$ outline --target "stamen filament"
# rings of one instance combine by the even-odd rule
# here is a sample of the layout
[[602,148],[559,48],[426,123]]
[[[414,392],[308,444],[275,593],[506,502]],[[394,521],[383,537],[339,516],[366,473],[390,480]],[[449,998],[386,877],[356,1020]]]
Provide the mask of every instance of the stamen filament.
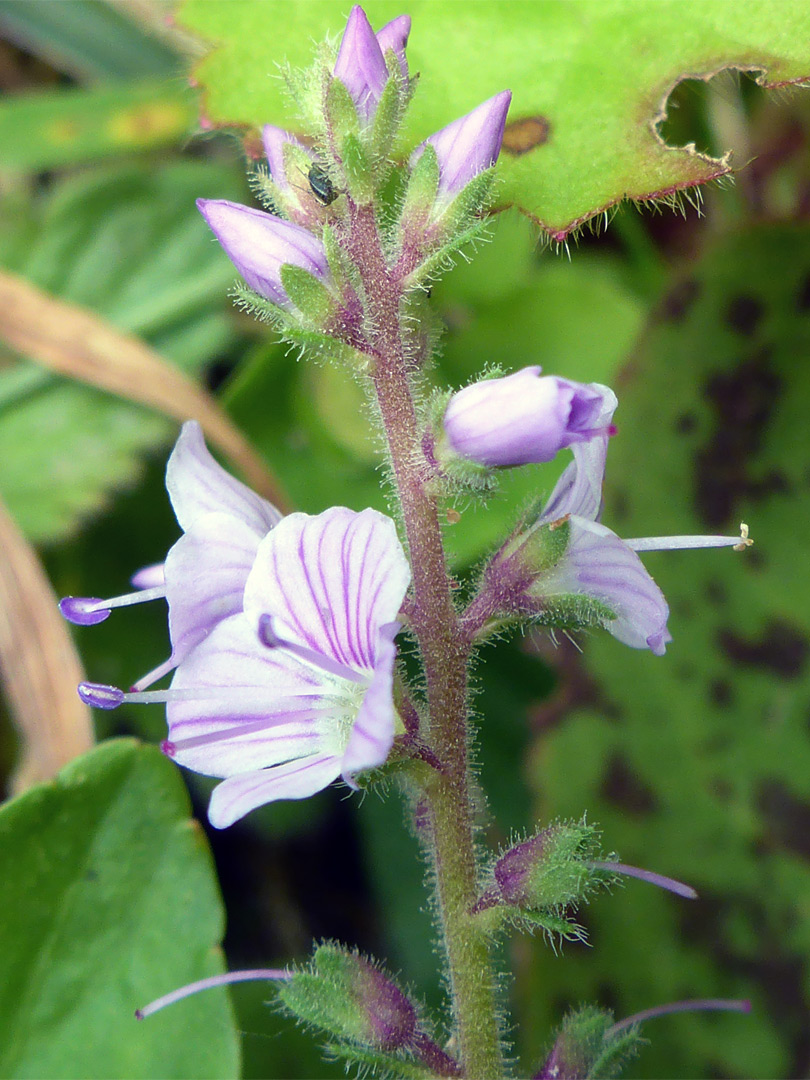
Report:
[[364,684],[369,682],[370,676],[356,672],[350,667],[307,647],[288,640],[279,635],[275,628],[276,620],[271,614],[262,614],[259,619],[258,634],[261,643],[270,648],[282,648],[315,667],[328,673],[353,682]]
[[[139,704],[169,703],[174,701],[215,702],[230,707],[243,705],[258,709],[256,691],[248,687],[219,687],[169,688],[128,693],[111,685],[82,682],[78,688],[79,695],[86,704],[103,709],[114,709],[125,702]],[[329,700],[317,687],[311,692],[272,697],[273,710],[298,705],[303,700],[310,699],[314,702]]]
[[745,523],[741,523],[740,536],[734,537],[715,535],[704,535],[637,538],[623,540],[629,547],[636,551],[692,549],[719,547],[732,547],[736,550],[742,550],[752,545],[754,541],[748,537],[748,527]]
[[301,722],[310,717],[308,713],[306,717],[297,717],[295,721],[286,723],[279,723],[276,718],[269,718],[223,728],[212,732],[181,739],[165,740],[161,745],[162,751],[172,758],[179,751],[221,741],[228,741],[244,735],[269,729],[274,729],[275,738],[292,737],[303,740],[317,737],[317,732],[302,731]]
[[287,980],[292,978],[292,973],[282,969],[254,969],[227,973],[193,982],[171,992],[153,1001],[144,1007],[135,1011],[135,1019],[142,1020],[167,1006],[192,995],[205,990],[233,983],[248,981],[274,980]]
[[135,682],[130,688],[130,693],[136,693],[144,690],[174,669],[177,666],[175,661],[171,655],[168,659]]
[[655,1007],[639,1012],[616,1023],[605,1032],[605,1038],[609,1038],[628,1027],[662,1016],[674,1013],[693,1011],[733,1011],[743,1013],[749,1013],[751,1009],[751,1002],[746,999],[695,999],[671,1003]]
[[622,863],[607,861],[591,861],[587,865],[594,869],[600,869],[615,873],[637,878],[686,898],[691,899],[698,899],[698,894],[692,887],[664,875]]

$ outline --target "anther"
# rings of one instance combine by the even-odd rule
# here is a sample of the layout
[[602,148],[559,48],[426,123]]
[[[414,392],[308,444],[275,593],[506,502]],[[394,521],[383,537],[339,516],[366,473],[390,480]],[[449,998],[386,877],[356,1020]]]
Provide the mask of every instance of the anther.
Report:
[[121,689],[110,685],[81,682],[78,687],[78,695],[84,703],[96,708],[107,710],[111,710],[120,706],[127,696]]

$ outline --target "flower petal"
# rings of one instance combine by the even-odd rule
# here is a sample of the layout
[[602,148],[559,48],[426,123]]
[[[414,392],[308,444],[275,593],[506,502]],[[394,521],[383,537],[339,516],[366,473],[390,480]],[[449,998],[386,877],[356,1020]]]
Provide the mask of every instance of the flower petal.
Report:
[[309,797],[326,787],[339,776],[340,766],[337,758],[321,755],[314,755],[268,769],[233,776],[219,784],[212,793],[208,813],[209,821],[214,828],[221,829],[229,826],[255,808],[280,799],[299,799]]
[[376,667],[380,627],[395,620],[410,580],[410,569],[391,519],[369,508],[361,513],[337,506],[315,517],[299,513],[289,515],[260,543],[257,556],[245,588],[244,605],[246,616],[256,624],[263,613],[280,619],[290,640],[363,674],[371,674]]
[[199,517],[168,553],[165,565],[166,595],[169,607],[169,623],[173,659],[177,664],[224,618],[242,611],[244,588],[253,563],[261,536],[240,518],[225,513],[211,513]]
[[355,5],[351,10],[340,46],[334,70],[334,76],[345,84],[361,115],[366,121],[373,115],[388,76],[382,50],[365,13],[359,5]]
[[274,527],[281,518],[279,511],[230,474],[218,464],[207,449],[200,426],[196,421],[188,421],[183,426],[167,466],[166,486],[179,524],[185,532],[203,515],[212,512],[227,513],[239,519],[261,537]]
[[312,669],[287,650],[266,648],[260,642],[254,626],[239,613],[220,622],[177,668],[170,692],[186,691],[190,698],[170,697],[167,712],[170,742],[177,747],[172,756],[178,763],[203,774],[223,777],[264,767],[312,753],[340,753],[343,744],[339,721],[335,717],[336,709],[345,703],[341,699],[344,682]]
[[[574,443],[572,449],[574,460],[563,472],[543,510],[540,520],[544,522],[557,519],[567,514],[573,514],[596,522],[600,517],[602,505],[602,490],[608,446],[610,435],[606,433],[593,436],[588,441]],[[602,407],[597,416],[588,416],[588,423],[595,429],[609,429],[617,403],[616,395],[606,387],[600,387],[604,394]]]
[[329,275],[327,259],[321,241],[305,228],[262,211],[225,200],[211,200],[197,199],[197,206],[233,264],[250,288],[279,306],[290,307],[290,301],[281,282],[281,267],[288,264],[298,266],[324,281]]
[[[477,175],[495,164],[500,153],[507,114],[511,100],[511,91],[506,90],[485,101],[474,110],[431,135],[426,141],[434,146],[438,159],[440,172],[439,189],[439,202],[448,202]],[[411,159],[412,165],[424,148],[423,143],[414,153]]]
[[[274,182],[281,191],[287,193],[290,188],[290,181],[286,174],[284,163],[284,144],[290,143],[303,150],[314,160],[315,156],[313,152],[297,139],[294,135],[282,128],[267,124],[262,129],[262,140],[271,176]],[[306,186],[306,177],[302,177],[301,184]]]
[[649,648],[657,655],[663,655],[671,636],[667,628],[669,609],[663,594],[643,565],[637,554],[614,533],[601,524],[574,515],[570,519],[570,540],[564,557],[542,582],[542,595],[584,594],[602,602],[618,616],[605,623],[605,628],[621,642],[635,648]]
[[374,675],[363,699],[341,762],[341,769],[344,780],[351,785],[353,775],[364,770],[378,767],[386,760],[394,739],[394,710],[392,694],[394,665],[396,657],[394,639],[400,628],[399,623],[393,623],[381,628]]
[[401,15],[396,17],[383,26],[376,34],[376,38],[383,56],[389,49],[393,49],[397,56],[403,76],[408,77],[408,69],[405,51],[411,28],[411,17],[407,15]]

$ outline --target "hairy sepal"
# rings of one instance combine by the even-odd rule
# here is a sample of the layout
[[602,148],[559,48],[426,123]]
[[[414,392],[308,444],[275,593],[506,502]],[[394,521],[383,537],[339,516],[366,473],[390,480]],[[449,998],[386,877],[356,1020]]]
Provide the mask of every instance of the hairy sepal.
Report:
[[[376,182],[378,187],[384,183],[391,166],[391,155],[394,143],[401,124],[403,113],[402,77],[399,72],[399,79],[395,75],[390,75],[382,91],[373,120],[369,141],[369,151],[374,165]],[[398,72],[400,66],[396,60]]]
[[330,322],[338,309],[333,296],[320,280],[304,268],[289,264],[281,266],[280,274],[282,285],[290,300],[300,313],[309,329],[320,330]]
[[353,133],[349,133],[342,139],[341,150],[342,162],[347,190],[353,200],[360,205],[368,204],[374,200],[377,186],[371,160],[361,138]]
[[570,1080],[609,1080],[620,1075],[626,1064],[635,1057],[645,1040],[641,1038],[638,1027],[633,1026],[610,1034],[614,1022],[611,1012],[587,1004],[569,1013],[562,1022],[545,1064],[538,1076],[564,1076]]
[[410,174],[400,217],[402,231],[407,237],[415,239],[425,228],[437,196],[439,181],[439,164],[435,149],[429,142],[417,160]]
[[360,122],[355,104],[348,90],[341,80],[330,76],[327,84],[324,103],[324,115],[320,127],[325,119],[328,146],[341,158],[343,144],[348,137],[359,138]]
[[[432,1080],[436,1074],[414,1060],[391,1055],[349,1044],[328,1043],[323,1046],[325,1054],[350,1064],[355,1064],[371,1070],[373,1075],[382,1075],[399,1080]],[[365,1072],[358,1071],[358,1075],[365,1075]]]

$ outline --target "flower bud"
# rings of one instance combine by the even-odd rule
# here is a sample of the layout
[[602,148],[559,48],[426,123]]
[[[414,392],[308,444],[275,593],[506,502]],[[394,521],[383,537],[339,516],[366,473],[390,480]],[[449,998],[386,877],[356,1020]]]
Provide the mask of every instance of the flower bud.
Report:
[[[285,146],[295,147],[309,162],[314,162],[315,156],[313,152],[289,132],[284,129],[269,124],[262,127],[262,141],[271,178],[280,192],[287,195],[294,189],[287,174],[287,167],[285,163]],[[306,170],[301,177],[306,184]]]
[[224,200],[197,199],[197,206],[232,262],[245,281],[255,292],[279,306],[289,308],[291,301],[282,283],[282,266],[291,265],[306,271],[321,282],[325,282],[330,278],[326,256],[321,241],[304,228],[259,210]]
[[405,48],[410,30],[411,21],[409,16],[403,15],[392,20],[375,35],[366,15],[360,5],[355,5],[350,13],[339,50],[334,70],[334,77],[340,80],[348,91],[363,122],[368,124],[373,118],[389,75],[384,53],[392,49],[396,55],[403,75],[407,77],[407,63],[405,57]]
[[609,432],[612,427],[601,422],[607,400],[616,401],[612,391],[599,384],[583,384],[553,376],[541,376],[540,366],[530,366],[505,377],[481,380],[452,395],[444,414],[443,424],[447,445],[455,454],[488,467],[506,467],[550,461],[559,450]]
[[439,166],[439,182],[437,204],[434,212],[437,217],[469,182],[496,163],[501,148],[508,109],[511,101],[511,91],[505,90],[481,104],[475,109],[432,135],[414,151],[410,162],[413,166],[428,143],[436,150]]
[[414,1005],[392,980],[362,957],[333,945],[321,945],[316,950],[310,970],[297,973],[279,989],[281,1000],[296,1016],[325,1030],[335,1037],[387,1052],[409,1047],[417,1034],[417,1014]]
[[494,878],[501,902],[511,906],[530,910],[563,907],[584,898],[592,873],[587,863],[593,856],[597,846],[597,831],[583,821],[560,823],[550,826],[529,839],[513,846],[501,855],[494,868]]
[[551,1052],[534,1080],[586,1080],[591,1077],[618,1075],[617,1066],[632,1057],[641,1041],[637,1030],[612,1033],[613,1018],[609,1012],[593,1006],[586,1006],[567,1015],[561,1026]]

